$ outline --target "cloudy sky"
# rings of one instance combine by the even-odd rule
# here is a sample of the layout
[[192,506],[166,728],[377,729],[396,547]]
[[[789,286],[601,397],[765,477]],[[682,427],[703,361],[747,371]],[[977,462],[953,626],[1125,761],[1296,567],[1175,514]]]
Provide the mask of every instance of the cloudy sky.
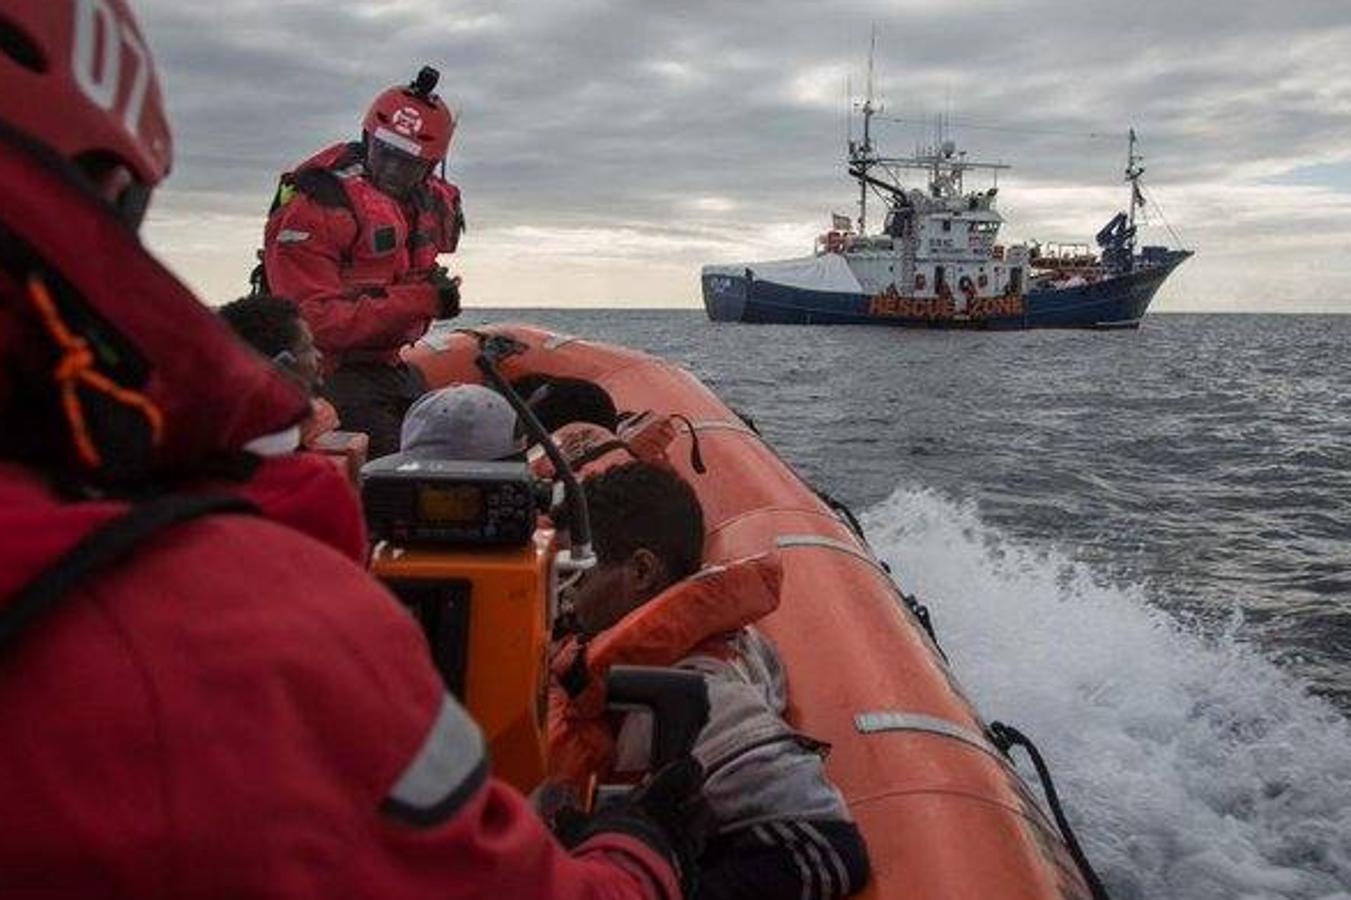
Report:
[[[366,104],[385,86],[410,79],[424,61],[443,70],[442,93],[462,115],[449,170],[465,193],[470,229],[452,264],[464,274],[466,303],[482,306],[700,306],[697,271],[702,264],[802,256],[834,210],[853,213],[856,193],[843,168],[848,82],[861,92],[871,25],[878,28],[876,91],[892,120],[877,125],[884,151],[907,153],[932,130],[933,116],[948,114],[954,138],[973,156],[1012,164],[1000,180],[1005,239],[1086,241],[1127,199],[1121,180],[1129,125],[1140,133],[1149,189],[1172,226],[1199,255],[1179,270],[1160,294],[1156,310],[1351,311],[1351,9],[1346,0],[1188,2],[1184,0],[845,0],[730,2],[699,0],[539,0],[141,0],[137,4],[168,95],[178,143],[177,168],[152,210],[150,241],[179,273],[215,303],[241,293],[277,173],[329,143],[355,135]],[[1147,239],[1169,238],[1159,219]]]

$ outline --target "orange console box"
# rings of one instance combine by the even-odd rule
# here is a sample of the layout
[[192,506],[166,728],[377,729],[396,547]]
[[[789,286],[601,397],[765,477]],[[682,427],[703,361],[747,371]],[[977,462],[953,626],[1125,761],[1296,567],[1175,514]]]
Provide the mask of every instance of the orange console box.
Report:
[[398,546],[382,541],[372,553],[371,569],[415,616],[428,638],[431,654],[450,691],[461,701],[484,730],[496,774],[527,793],[546,777],[548,650],[557,597],[554,531],[540,528],[528,544],[517,547]]

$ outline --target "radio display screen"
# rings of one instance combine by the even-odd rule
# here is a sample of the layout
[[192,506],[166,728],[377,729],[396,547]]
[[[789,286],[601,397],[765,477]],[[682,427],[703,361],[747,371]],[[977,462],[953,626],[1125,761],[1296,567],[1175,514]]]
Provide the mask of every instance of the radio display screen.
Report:
[[483,494],[478,486],[461,484],[441,486],[423,484],[418,489],[418,515],[421,520],[434,524],[457,525],[472,525],[478,522],[483,514]]

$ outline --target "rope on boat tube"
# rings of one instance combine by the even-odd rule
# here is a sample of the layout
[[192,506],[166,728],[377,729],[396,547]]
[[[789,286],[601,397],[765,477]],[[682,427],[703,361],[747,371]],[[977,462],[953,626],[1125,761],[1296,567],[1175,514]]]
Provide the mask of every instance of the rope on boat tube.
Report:
[[907,594],[897,586],[896,591],[908,609],[913,614],[929,637],[933,645],[945,662],[951,663],[937,638],[930,611],[914,594]]
[[[930,639],[934,647],[946,663],[951,663],[937,638],[929,609],[912,594],[906,594],[892,579],[891,583],[893,588],[906,607],[916,618]],[[817,496],[841,518],[845,521],[858,538],[871,553],[871,549],[860,521],[847,504],[835,498],[823,490],[812,487]],[[888,576],[893,573],[889,564],[879,558],[878,563]]]
[[739,409],[729,405],[729,408],[748,428],[758,436],[760,432],[754,421],[750,416]]
[[690,464],[693,470],[700,475],[706,474],[707,470],[702,457],[696,426],[689,418],[682,414],[672,413],[669,417],[679,420],[686,426],[691,442]]
[[813,487],[812,489],[817,496],[840,517],[844,519],[847,524],[862,543],[868,547],[868,542],[862,526],[858,518],[848,505],[819,488]]
[[1022,746],[1027,752],[1036,770],[1052,814],[1070,853],[1095,900],[1110,900],[1108,893],[1084,853],[1064,813],[1048,767],[1038,750],[1030,739],[1014,727],[996,721],[989,724],[988,732],[991,742],[1008,757],[1012,746]]
[[[944,662],[951,663],[937,638],[930,611],[915,595],[906,593],[892,580],[891,585],[908,610],[915,616]],[[872,550],[860,521],[848,505],[832,496],[825,491],[813,486],[812,491],[845,522],[868,550]],[[889,576],[893,574],[889,564],[877,557],[878,564]]]

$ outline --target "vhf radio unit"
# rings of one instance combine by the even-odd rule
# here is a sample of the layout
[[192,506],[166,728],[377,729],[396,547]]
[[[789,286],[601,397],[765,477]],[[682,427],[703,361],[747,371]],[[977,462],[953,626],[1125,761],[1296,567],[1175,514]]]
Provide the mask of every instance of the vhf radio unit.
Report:
[[398,453],[368,462],[362,469],[362,498],[371,538],[405,544],[426,543],[489,546],[522,546],[530,542],[541,505],[548,501],[526,463],[420,459]]

